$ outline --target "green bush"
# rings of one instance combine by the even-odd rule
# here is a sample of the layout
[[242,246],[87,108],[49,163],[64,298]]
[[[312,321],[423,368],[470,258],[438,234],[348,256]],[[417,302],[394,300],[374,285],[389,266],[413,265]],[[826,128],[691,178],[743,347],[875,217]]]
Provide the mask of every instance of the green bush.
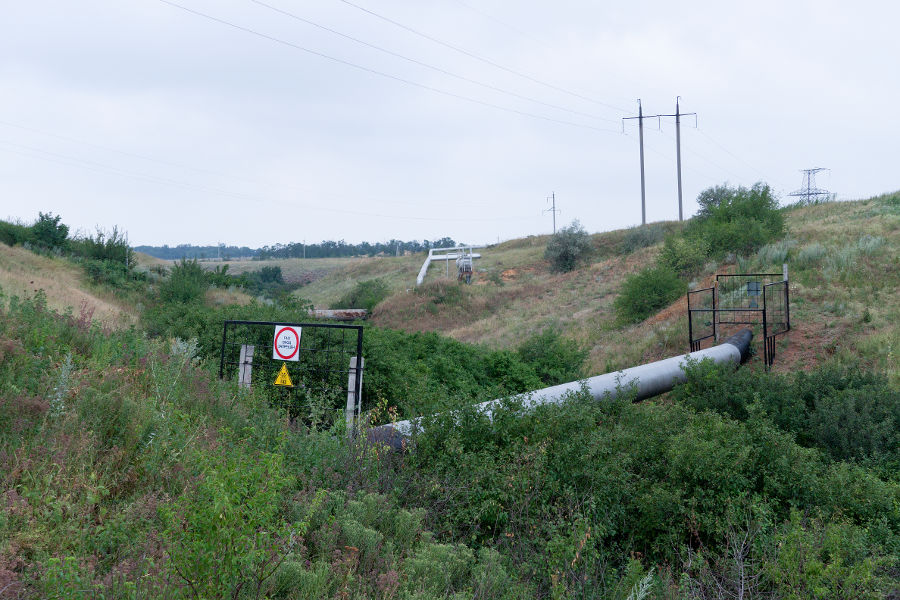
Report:
[[623,284],[619,295],[614,302],[614,306],[619,319],[626,323],[633,323],[640,322],[671,303],[686,292],[686,284],[680,280],[677,274],[665,266],[649,267],[628,277]]
[[31,227],[31,232],[30,241],[36,245],[50,250],[57,249],[61,249],[65,247],[68,235],[69,227],[61,222],[61,216],[58,215],[54,217],[51,213],[46,213],[39,212],[39,218]]
[[364,353],[366,360],[363,403],[367,407],[373,406],[382,398],[397,408],[402,419],[443,409],[541,388],[543,384],[534,365],[522,359],[518,353],[505,350],[492,350],[479,346],[470,345],[433,333],[414,333],[367,327],[364,336]]
[[352,290],[335,302],[331,304],[331,308],[335,309],[346,308],[360,308],[372,311],[374,307],[386,298],[389,293],[388,285],[381,279],[372,279],[357,282]]
[[531,365],[537,375],[545,385],[550,386],[577,380],[584,376],[583,366],[589,352],[580,346],[576,341],[564,338],[555,329],[548,329],[543,332],[529,337],[517,350],[520,359],[525,363]]
[[165,303],[186,304],[201,301],[209,285],[207,275],[196,259],[188,260],[183,258],[180,263],[174,264],[170,271],[167,279],[160,285],[159,292],[160,300]]
[[889,474],[900,465],[900,392],[891,388],[886,379],[855,366],[826,365],[808,373],[802,372],[790,376],[757,373],[747,370],[705,362],[692,365],[686,370],[687,378],[684,384],[677,386],[672,393],[675,400],[698,410],[713,410],[739,420],[747,420],[754,414],[763,415],[777,427],[794,435],[800,444],[821,449],[835,460],[852,460],[875,467],[880,472]]
[[12,223],[0,220],[0,241],[10,246],[24,243],[30,239],[31,232],[29,227],[18,223]]
[[699,272],[703,267],[708,257],[709,247],[705,240],[697,238],[686,238],[672,235],[666,238],[665,243],[659,258],[659,264],[683,276],[690,276]]
[[705,190],[697,197],[700,208],[697,216],[689,221],[685,227],[684,236],[690,239],[702,240],[708,245],[710,255],[719,259],[727,253],[750,254],[764,245],[781,237],[784,233],[784,218],[778,207],[778,203],[769,186],[758,182],[752,188],[719,186]]
[[108,233],[98,228],[95,236],[78,237],[70,241],[70,250],[73,255],[100,262],[108,262],[120,265],[124,268],[132,268],[135,263],[134,253],[123,234],[119,232],[117,227],[113,227],[112,231]]
[[589,235],[576,219],[567,227],[562,228],[550,238],[545,249],[544,258],[550,261],[552,270],[558,272],[568,272],[573,270],[582,262],[589,258],[593,249]]
[[[847,523],[845,541],[879,530],[866,541],[866,552],[844,559],[846,567],[868,569],[864,563],[869,555],[888,555],[895,549],[900,531],[900,486],[879,479],[865,469],[825,460],[820,452],[798,446],[791,435],[756,417],[740,423],[712,412],[697,413],[687,407],[632,403],[626,398],[601,403],[579,393],[562,406],[542,406],[525,412],[513,402],[495,410],[492,421],[471,409],[427,419],[414,441],[416,450],[405,459],[399,490],[404,503],[427,507],[433,530],[446,532],[446,539],[490,545],[498,540],[523,577],[535,583],[538,596],[610,597],[617,578],[627,567],[629,554],[640,553],[649,564],[684,564],[684,553],[688,547],[726,550],[731,534],[748,526],[769,526],[787,521],[793,509],[820,515],[825,523]],[[883,572],[864,584],[866,589],[879,589],[890,576]],[[834,546],[846,548],[844,540]]]
[[[238,598],[242,590],[255,591],[273,574],[282,557],[289,549],[291,528],[280,517],[282,494],[291,484],[291,478],[284,472],[282,455],[266,453],[251,454],[238,445],[215,452],[203,453],[195,461],[202,469],[198,483],[171,503],[161,507],[161,518],[166,527],[163,534],[170,566],[197,598]],[[303,535],[305,526],[296,532]]]

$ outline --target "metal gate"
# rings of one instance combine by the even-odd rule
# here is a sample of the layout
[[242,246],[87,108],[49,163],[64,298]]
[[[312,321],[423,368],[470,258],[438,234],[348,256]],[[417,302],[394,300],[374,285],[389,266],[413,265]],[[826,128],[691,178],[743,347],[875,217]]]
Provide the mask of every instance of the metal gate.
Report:
[[[354,425],[359,415],[364,363],[362,358],[363,327],[358,325],[231,320],[225,320],[223,330],[219,377],[233,379],[240,385],[246,387],[263,385],[273,389],[273,396],[284,404],[292,419],[314,405],[330,410],[346,410],[348,429]],[[273,358],[278,328],[291,328],[297,332],[297,352],[288,360]]]
[[690,351],[699,351],[704,340],[718,338],[723,325],[761,325],[763,332],[763,359],[767,368],[774,363],[776,337],[790,330],[789,297],[787,273],[786,267],[784,273],[717,274],[714,287],[689,291],[687,296]]

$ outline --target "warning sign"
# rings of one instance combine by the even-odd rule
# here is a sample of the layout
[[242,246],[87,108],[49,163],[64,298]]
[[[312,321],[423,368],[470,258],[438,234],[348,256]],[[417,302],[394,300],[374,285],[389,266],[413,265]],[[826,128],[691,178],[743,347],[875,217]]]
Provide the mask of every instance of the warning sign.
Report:
[[293,387],[291,379],[287,370],[286,364],[283,363],[280,371],[273,385],[280,386],[284,386]]
[[301,327],[297,327],[284,325],[276,325],[273,346],[273,354],[272,358],[277,360],[298,361],[299,357],[299,347],[300,343]]

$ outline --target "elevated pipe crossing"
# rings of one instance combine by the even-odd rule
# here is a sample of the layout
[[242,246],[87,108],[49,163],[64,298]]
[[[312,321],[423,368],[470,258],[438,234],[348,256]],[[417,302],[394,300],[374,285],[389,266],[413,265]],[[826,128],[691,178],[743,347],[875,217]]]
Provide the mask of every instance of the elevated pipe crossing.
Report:
[[[458,247],[434,248],[428,250],[428,254],[421,268],[416,280],[416,287],[423,283],[429,267],[432,261],[439,260],[455,260],[459,257],[459,253],[437,254],[433,254],[436,252],[447,252],[465,250],[470,251],[474,249],[479,249],[482,247],[464,246]],[[481,255],[477,253],[471,253],[471,259],[481,258]]]
[[[614,398],[621,392],[628,393],[636,392],[635,401],[642,400],[670,391],[676,384],[687,380],[684,368],[688,360],[698,361],[709,359],[716,363],[743,363],[749,355],[752,332],[748,329],[743,329],[720,344],[709,348],[633,367],[623,370],[554,386],[519,395],[526,409],[547,404],[561,404],[568,393],[581,391],[583,386],[596,401]],[[405,441],[415,429],[421,429],[421,418],[383,425],[369,429],[366,435],[370,441],[383,443],[396,450],[402,450]],[[504,399],[496,399],[476,405],[490,420],[495,409],[500,406]]]

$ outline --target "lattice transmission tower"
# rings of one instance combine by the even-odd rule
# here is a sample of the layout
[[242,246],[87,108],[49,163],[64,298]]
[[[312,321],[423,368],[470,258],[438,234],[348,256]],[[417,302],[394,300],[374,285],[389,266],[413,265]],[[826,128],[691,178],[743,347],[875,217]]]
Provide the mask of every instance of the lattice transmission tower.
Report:
[[803,198],[805,203],[809,204],[821,197],[826,200],[831,194],[829,191],[816,187],[815,176],[817,172],[829,170],[825,168],[813,168],[800,171],[804,173],[803,183],[801,188],[790,193],[787,195]]

